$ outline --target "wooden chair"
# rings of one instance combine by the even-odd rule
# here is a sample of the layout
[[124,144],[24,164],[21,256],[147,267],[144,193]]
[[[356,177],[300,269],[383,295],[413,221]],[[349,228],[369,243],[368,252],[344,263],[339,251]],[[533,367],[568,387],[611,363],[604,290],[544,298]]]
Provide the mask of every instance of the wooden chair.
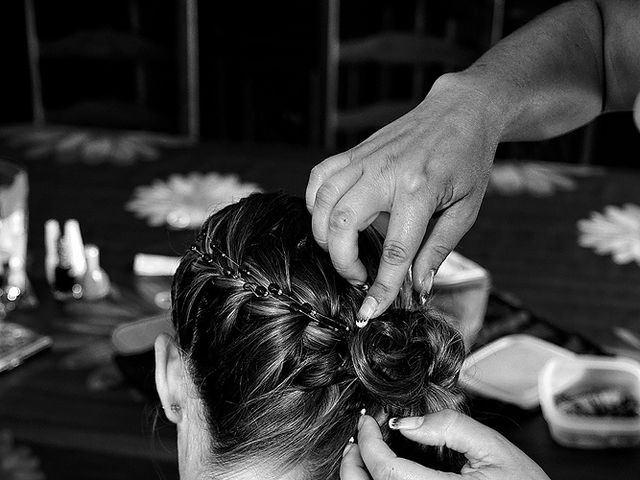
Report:
[[[452,18],[446,21],[445,36],[436,36],[427,32],[425,23],[427,0],[416,0],[413,15],[414,23],[411,31],[398,31],[387,29],[365,37],[343,40],[340,34],[340,0],[326,0],[325,86],[324,109],[324,147],[328,150],[335,150],[338,132],[345,132],[350,143],[354,143],[354,136],[362,132],[369,132],[386,124],[410,110],[424,97],[430,84],[425,73],[425,66],[440,66],[441,73],[463,68],[473,62],[487,46],[501,38],[504,7],[504,0],[493,0],[493,11],[491,17],[491,25],[487,26],[489,40],[474,48],[463,47],[456,43],[456,21]],[[357,70],[360,66],[376,64],[381,68],[378,97],[375,101],[362,104],[357,100],[360,86]],[[398,99],[390,98],[389,82],[391,69],[403,65],[411,69],[411,92],[408,98]],[[389,2],[384,13],[383,27],[390,24],[393,4]],[[339,103],[339,90],[345,94],[345,102]]]
[[[197,0],[177,0],[177,21],[178,33],[177,37],[179,56],[179,79],[178,120],[180,133],[173,137],[193,143],[200,139],[199,84],[198,21]],[[36,22],[36,12],[34,0],[24,0],[28,58],[32,97],[32,114],[34,127],[42,127],[48,122],[43,99],[42,77],[40,63],[45,47],[39,38]],[[136,61],[134,76],[137,104],[146,104],[149,79],[142,62]],[[127,0],[131,30],[129,37],[143,44],[140,35],[140,0]]]

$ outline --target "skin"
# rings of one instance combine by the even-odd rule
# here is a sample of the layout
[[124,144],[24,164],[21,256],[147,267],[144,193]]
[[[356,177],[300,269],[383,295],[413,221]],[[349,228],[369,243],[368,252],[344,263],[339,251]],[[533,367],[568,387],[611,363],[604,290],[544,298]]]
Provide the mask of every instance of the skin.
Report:
[[[313,231],[317,242],[328,251],[337,270],[352,283],[366,282],[365,269],[358,258],[357,235],[382,214],[389,215],[388,229],[378,274],[359,313],[361,325],[384,312],[396,296],[409,267],[413,266],[414,287],[420,291],[429,290],[431,271],[437,268],[475,221],[486,187],[497,144],[503,141],[530,141],[556,136],[584,125],[603,112],[631,109],[640,87],[640,10],[635,0],[573,1],[559,6],[502,40],[466,70],[440,77],[424,100],[413,110],[380,130],[354,148],[324,160],[311,171],[306,193],[307,206],[313,217]],[[636,108],[635,119],[640,124],[640,114]]]
[[[476,219],[497,144],[502,141],[533,140],[555,136],[585,124],[604,111],[631,109],[635,99],[634,120],[640,129],[640,40],[640,11],[635,0],[576,1],[558,7],[500,42],[465,71],[440,77],[421,105],[347,152],[329,158],[312,170],[306,194],[307,206],[313,214],[314,234],[318,243],[329,251],[337,271],[356,284],[366,280],[357,250],[357,234],[382,213],[390,214],[384,252],[379,271],[366,301],[367,311],[359,313],[366,319],[381,314],[394,299],[409,268],[413,264],[415,288],[425,289],[430,270],[436,269]],[[549,480],[542,470],[528,457],[497,432],[457,412],[444,411],[432,415],[402,419],[396,426],[404,436],[421,444],[448,447],[465,455],[467,462],[460,475],[434,471],[396,456],[384,443],[376,420],[365,415],[359,424],[358,445],[346,446],[340,475],[343,480],[432,480],[461,478],[483,480]],[[202,423],[202,407],[177,348],[169,337],[161,335],[156,342],[156,384],[167,418],[177,425],[180,477],[186,480],[210,477],[207,445],[212,441]],[[300,478],[300,472],[289,472],[285,476],[268,473],[272,470],[249,465],[241,470],[222,474],[225,479]]]
[[[446,410],[441,412],[423,417],[409,417],[390,424],[409,439],[426,445],[447,446],[464,454],[468,460],[460,475],[446,474],[432,470],[396,456],[383,441],[378,422],[387,420],[382,416],[376,419],[367,415],[361,417],[358,427],[358,445],[349,444],[343,455],[340,474],[342,480],[414,480],[454,478],[485,480],[504,480],[516,478],[520,480],[549,480],[542,470],[523,453],[495,431],[457,412]],[[156,386],[166,418],[177,426],[177,436],[179,473],[182,480],[200,480],[210,478],[230,480],[292,480],[304,478],[304,471],[280,472],[264,458],[252,458],[245,465],[226,466],[223,471],[216,469],[209,447],[214,440],[208,431],[204,419],[203,407],[178,348],[169,336],[162,334],[155,341],[155,366]]]
[[407,417],[397,422],[396,427],[402,435],[411,440],[424,445],[439,446],[446,446],[465,455],[467,462],[463,467],[460,474],[438,472],[408,460],[396,456],[383,440],[379,427],[373,418],[364,415],[359,424],[358,445],[348,445],[343,455],[340,474],[342,480],[452,480],[457,479],[480,480],[549,480],[548,476],[526,455],[498,433],[462,414],[451,410],[446,410],[422,417]]
[[297,480],[303,477],[303,472],[297,470],[284,472],[271,465],[269,459],[259,458],[249,459],[245,464],[228,466],[224,470],[216,469],[209,446],[214,440],[207,429],[203,407],[180,351],[171,337],[165,334],[160,334],[154,344],[155,358],[155,382],[164,413],[168,420],[176,425],[177,437],[179,477],[183,480],[202,480],[212,478],[223,480]]

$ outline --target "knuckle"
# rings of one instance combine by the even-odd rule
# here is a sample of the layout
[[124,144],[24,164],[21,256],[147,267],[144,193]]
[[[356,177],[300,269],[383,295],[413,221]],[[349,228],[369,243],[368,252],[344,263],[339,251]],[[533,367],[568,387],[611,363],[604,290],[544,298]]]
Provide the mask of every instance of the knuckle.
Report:
[[413,172],[409,172],[403,175],[399,180],[399,185],[402,191],[407,194],[412,195],[418,194],[424,192],[427,188],[427,179],[425,175],[420,173],[416,174]]
[[337,273],[344,278],[352,277],[353,273],[354,262],[350,262],[345,260],[339,260],[335,259],[332,263]]
[[372,293],[376,299],[382,303],[381,300],[384,298],[389,298],[389,297],[393,298],[397,292],[391,286],[384,282],[376,281],[375,285],[370,289],[370,293]]
[[445,439],[449,437],[448,432],[455,430],[456,426],[461,420],[461,413],[457,411],[450,409],[445,409],[438,413],[441,415],[443,428],[442,432]]
[[323,166],[322,164],[318,164],[312,168],[310,173],[309,176],[310,181],[318,181],[322,179],[324,171]]
[[442,261],[448,256],[451,251],[451,248],[441,243],[435,243],[431,248],[432,250],[438,258]]
[[353,148],[348,150],[345,153],[350,164],[354,162],[355,160],[355,152]]
[[410,256],[409,251],[406,246],[402,243],[397,241],[389,241],[383,246],[382,259],[385,263],[395,266],[401,265],[406,263],[410,260]]
[[341,207],[334,209],[330,216],[329,223],[329,230],[333,232],[339,232],[355,228],[357,221],[357,214],[353,208],[349,207]]
[[329,208],[333,206],[334,202],[337,197],[338,193],[338,189],[333,184],[329,183],[323,183],[319,188],[316,194],[316,205],[321,208]]

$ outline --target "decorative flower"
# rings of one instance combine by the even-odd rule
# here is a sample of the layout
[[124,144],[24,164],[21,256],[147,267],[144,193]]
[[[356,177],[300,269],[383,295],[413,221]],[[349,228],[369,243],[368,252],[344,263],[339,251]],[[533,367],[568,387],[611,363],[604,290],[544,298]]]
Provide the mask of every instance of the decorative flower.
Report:
[[550,196],[559,190],[572,191],[577,187],[573,177],[589,175],[597,170],[592,167],[569,165],[555,163],[529,162],[513,162],[497,162],[494,166],[491,173],[488,190],[509,196],[526,193],[541,197]]
[[580,246],[593,248],[598,255],[611,254],[615,263],[624,264],[634,261],[640,266],[640,207],[633,204],[626,204],[622,207],[612,206],[605,207],[604,213],[592,212],[590,219],[580,220],[577,224],[580,236],[578,242]]
[[146,217],[150,226],[159,226],[165,224],[177,229],[196,228],[212,213],[249,195],[260,190],[256,184],[248,183],[241,183],[236,175],[223,175],[213,172],[206,174],[193,172],[187,175],[171,175],[167,181],[155,180],[152,185],[139,187],[134,191],[134,197],[127,205],[127,209],[133,212],[139,217]]
[[25,156],[37,159],[52,155],[57,160],[63,162],[80,161],[91,164],[110,162],[118,164],[131,164],[139,160],[154,160],[160,156],[160,147],[175,147],[187,145],[188,140],[155,132],[132,130],[121,130],[70,126],[64,125],[46,125],[38,128],[32,125],[20,125],[0,129],[0,136],[5,137],[11,146],[26,149]]
[[15,446],[12,434],[7,430],[0,430],[0,480],[42,480],[45,478],[39,467],[39,461],[27,447],[21,446]]

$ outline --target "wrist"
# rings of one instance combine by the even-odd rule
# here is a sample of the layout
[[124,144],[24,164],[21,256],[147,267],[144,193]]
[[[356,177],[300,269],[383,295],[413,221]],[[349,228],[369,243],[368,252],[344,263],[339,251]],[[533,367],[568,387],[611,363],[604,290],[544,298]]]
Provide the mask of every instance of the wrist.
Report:
[[484,75],[480,72],[476,72],[469,69],[464,71],[444,74],[435,81],[433,91],[447,91],[459,98],[464,98],[467,108],[472,109],[479,119],[498,141],[502,141],[510,125],[517,116],[518,112],[515,107],[518,103],[513,100],[513,96],[507,86]]

